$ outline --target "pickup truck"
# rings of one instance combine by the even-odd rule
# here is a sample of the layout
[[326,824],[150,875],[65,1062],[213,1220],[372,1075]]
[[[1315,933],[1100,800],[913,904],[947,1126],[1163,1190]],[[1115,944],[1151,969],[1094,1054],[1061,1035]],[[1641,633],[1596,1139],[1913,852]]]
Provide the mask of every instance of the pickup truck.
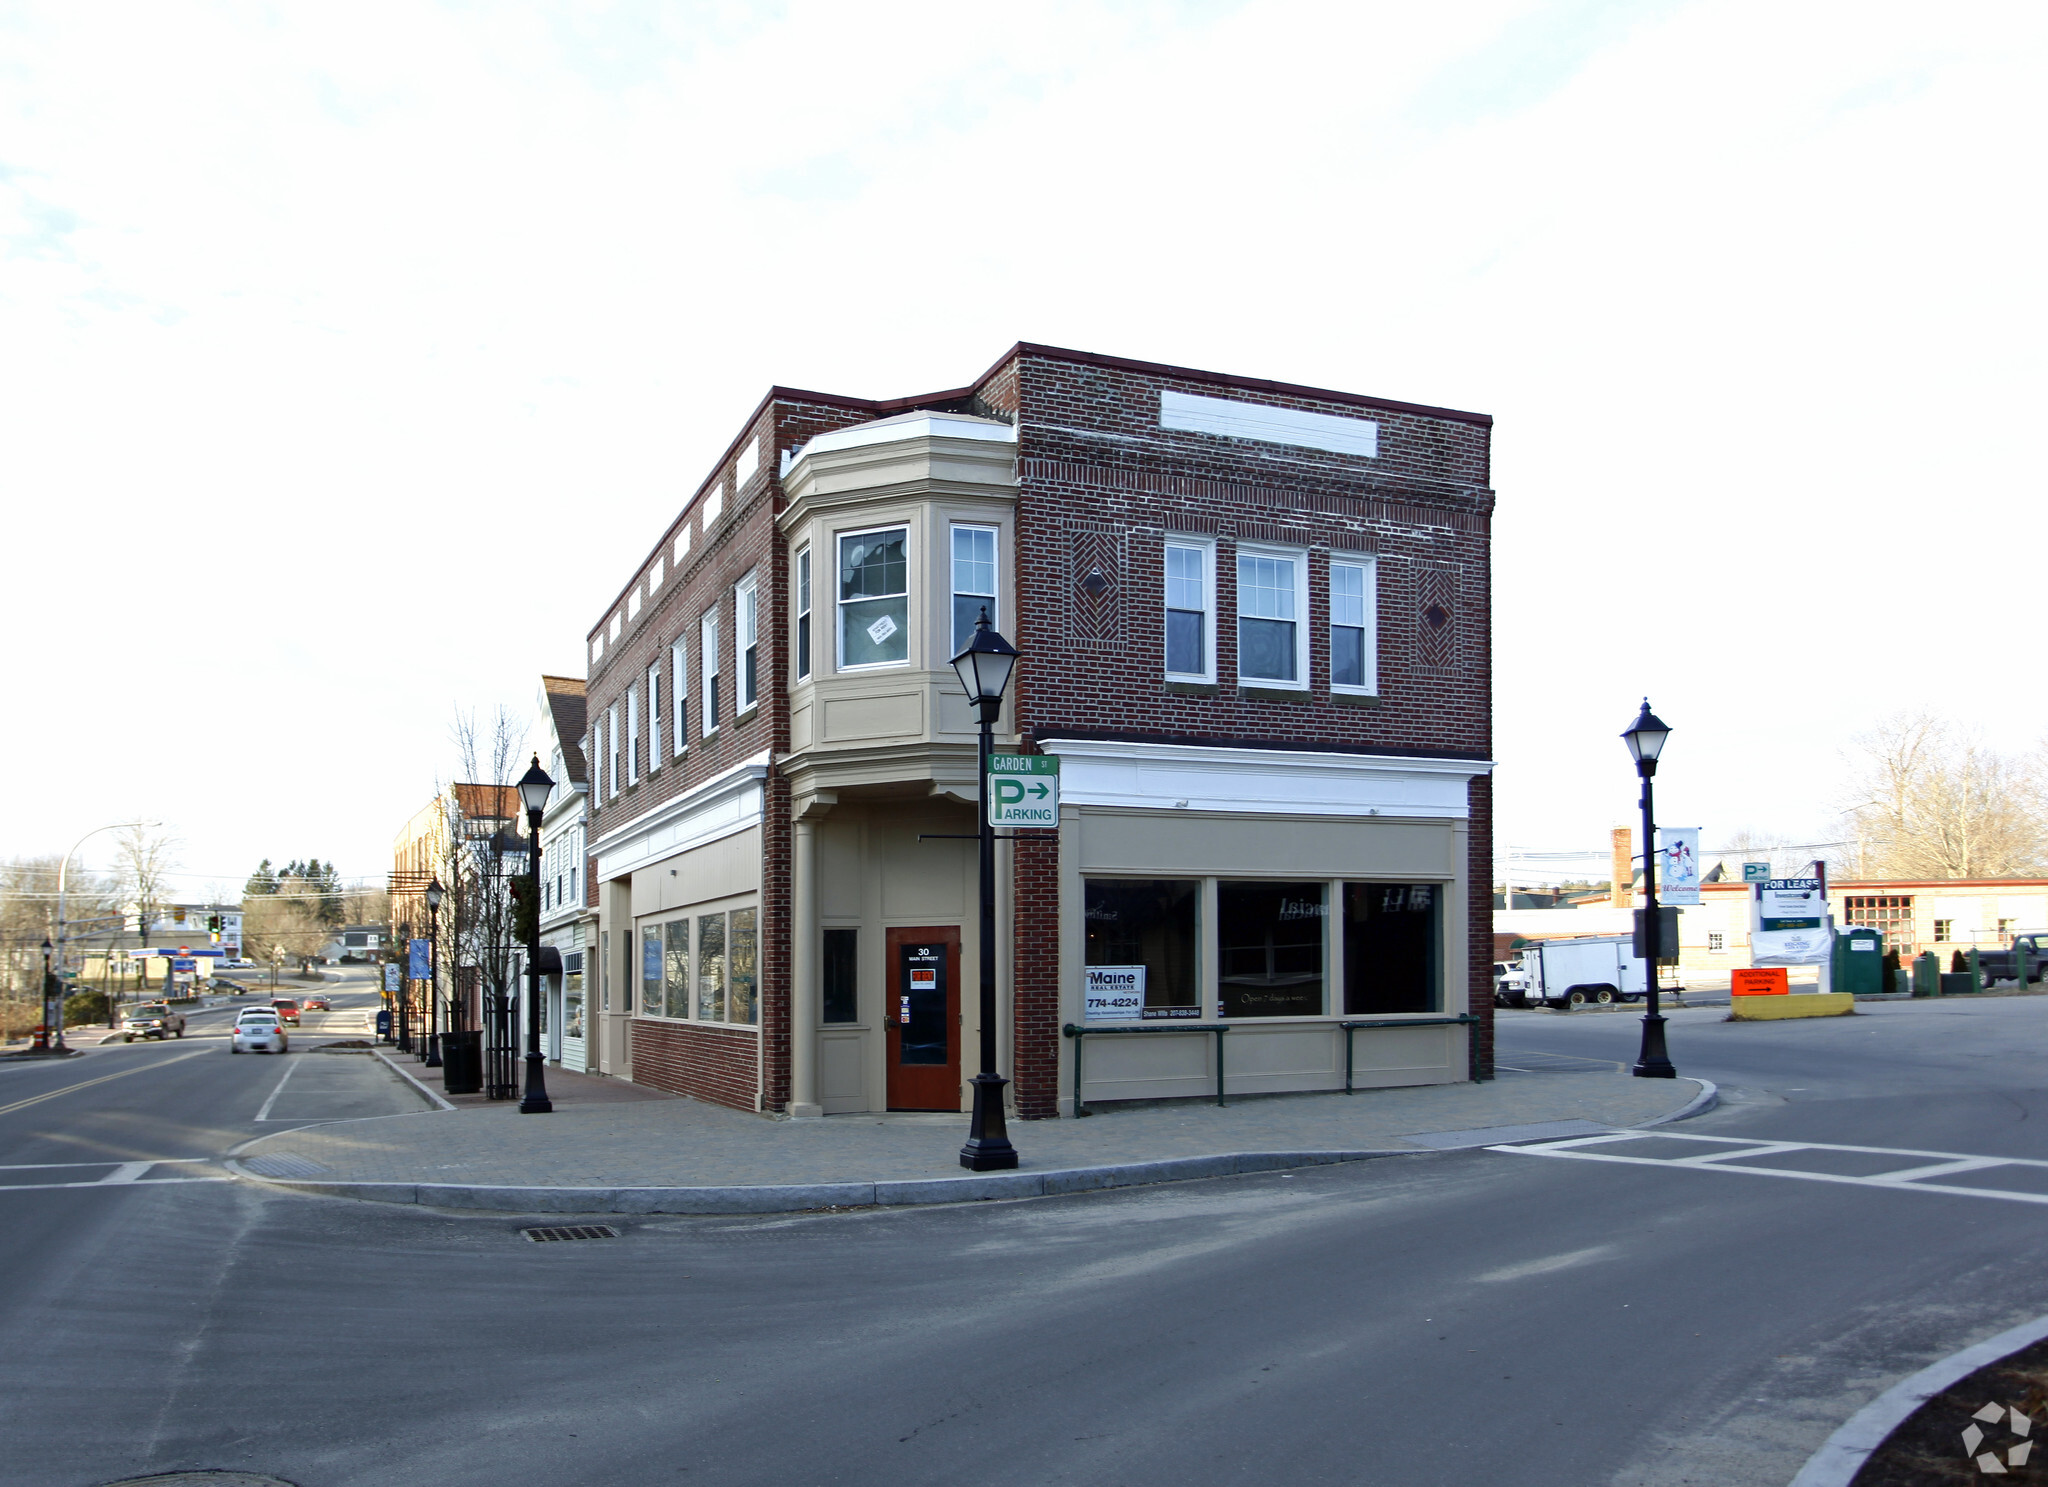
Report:
[[139,1004],[123,1010],[124,1041],[131,1042],[138,1038],[182,1038],[186,1025],[185,1015],[161,1002]]
[[1977,953],[1979,971],[1986,986],[1997,980],[2017,980],[2020,973],[2015,964],[2016,957],[2023,958],[2026,983],[2040,981],[2048,964],[2048,930],[2040,931],[2020,931],[2013,936],[2012,948],[2006,949],[1980,949]]

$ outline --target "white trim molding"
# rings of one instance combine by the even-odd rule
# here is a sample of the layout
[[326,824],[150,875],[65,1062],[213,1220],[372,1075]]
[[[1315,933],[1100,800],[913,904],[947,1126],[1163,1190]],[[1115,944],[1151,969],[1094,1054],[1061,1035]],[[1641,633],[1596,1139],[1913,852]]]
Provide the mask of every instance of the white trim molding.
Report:
[[597,859],[597,880],[606,883],[661,859],[748,829],[762,822],[765,802],[764,784],[773,756],[764,751],[591,841],[586,850]]
[[1392,816],[1435,819],[1467,819],[1467,782],[1492,770],[1492,761],[1148,743],[1051,739],[1040,741],[1040,749],[1061,759],[1060,793],[1063,804],[1171,810],[1334,816]]

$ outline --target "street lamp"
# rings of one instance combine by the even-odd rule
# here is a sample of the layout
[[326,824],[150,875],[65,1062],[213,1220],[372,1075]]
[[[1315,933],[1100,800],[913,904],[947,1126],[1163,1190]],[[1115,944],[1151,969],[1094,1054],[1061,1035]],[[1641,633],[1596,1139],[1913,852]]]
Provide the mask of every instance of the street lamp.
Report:
[[50,1050],[51,1010],[51,959],[53,947],[47,935],[41,945],[43,960],[43,976],[41,988],[42,1010],[41,1022],[32,1046],[32,1051],[45,1052]]
[[539,1043],[540,985],[540,838],[543,814],[556,782],[541,768],[536,752],[529,769],[516,784],[525,809],[529,828],[529,860],[527,960],[528,982],[526,1074],[525,1092],[518,1109],[520,1113],[550,1113],[553,1107],[545,1088],[544,1066]]
[[1647,1010],[1644,1017],[1641,1050],[1633,1072],[1637,1077],[1676,1078],[1676,1071],[1667,1054],[1664,1021],[1659,1009],[1659,964],[1661,956],[1661,927],[1656,885],[1656,855],[1652,781],[1660,754],[1671,729],[1651,712],[1646,697],[1639,714],[1622,736],[1636,765],[1642,784],[1641,806],[1644,840],[1643,852],[1645,893],[1643,940],[1647,970],[1646,979]]
[[445,891],[434,876],[424,892],[430,915],[430,969],[428,1003],[428,1026],[426,1067],[441,1067],[443,1063],[440,1045],[438,974],[438,909]]
[[[106,831],[128,828],[152,829],[163,824],[159,821],[130,821],[107,824],[93,829],[77,840],[64,856],[60,865],[57,888],[57,969],[61,975],[68,958],[67,886],[68,864],[81,846],[92,837]],[[62,1014],[62,996],[57,999],[55,1052],[67,1052],[63,1039]]]
[[959,1154],[962,1166],[976,1172],[1017,1168],[1019,1159],[1007,1136],[1003,1105],[1004,1079],[996,1072],[997,1044],[994,837],[990,816],[989,781],[994,725],[1019,652],[992,627],[986,606],[982,608],[968,643],[951,662],[979,719],[979,971],[980,1072],[974,1078],[970,1133]]

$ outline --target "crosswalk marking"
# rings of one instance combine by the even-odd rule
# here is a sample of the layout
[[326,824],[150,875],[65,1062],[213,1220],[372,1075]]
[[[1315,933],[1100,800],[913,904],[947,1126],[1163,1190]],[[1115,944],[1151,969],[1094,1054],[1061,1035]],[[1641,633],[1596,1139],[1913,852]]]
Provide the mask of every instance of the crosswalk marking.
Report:
[[108,1168],[104,1175],[88,1179],[17,1183],[0,1183],[0,1193],[54,1189],[120,1187],[233,1181],[229,1175],[212,1173],[195,1176],[151,1176],[151,1170],[158,1167],[210,1166],[210,1159],[159,1159],[124,1162],[84,1162],[0,1165],[0,1172],[57,1172]]
[[[2003,1168],[2048,1169],[2048,1161],[1865,1146],[1681,1134],[1660,1131],[1630,1132],[1485,1148],[1495,1152],[1575,1160],[1750,1175],[1898,1190],[1902,1189],[2033,1204],[2048,1204],[2048,1191],[2038,1193],[1936,1182],[1928,1179]],[[1900,1158],[1898,1166],[1874,1174],[1849,1175],[1754,1163],[1734,1164],[1744,1158],[1766,1158],[1798,1152],[1840,1152]],[[1644,1140],[1690,1142],[1725,1148],[1676,1157],[1628,1156],[1625,1144]]]

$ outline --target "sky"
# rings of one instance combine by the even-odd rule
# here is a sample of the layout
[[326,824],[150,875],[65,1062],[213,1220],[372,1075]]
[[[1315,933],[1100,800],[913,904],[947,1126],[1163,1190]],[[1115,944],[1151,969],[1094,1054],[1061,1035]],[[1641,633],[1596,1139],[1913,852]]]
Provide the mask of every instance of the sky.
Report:
[[[457,769],[451,720],[504,707],[534,722],[540,673],[582,674],[582,638],[771,383],[889,397],[960,385],[1021,339],[1493,414],[1497,839],[1524,850],[1598,850],[1635,804],[1635,777],[1618,736],[1646,693],[1674,732],[1658,777],[1660,820],[1813,840],[1834,832],[1850,739],[1896,708],[1928,706],[2014,750],[2048,734],[2048,696],[2023,645],[2048,525],[2030,442],[2044,392],[2041,170],[2048,8],[2035,3],[1314,3],[754,4],[0,3],[0,641],[14,689],[0,760],[19,784],[0,855],[61,851],[103,822],[161,819],[193,889],[238,885],[259,858],[317,857],[376,878],[400,825]],[[110,834],[79,858],[106,867]]]

